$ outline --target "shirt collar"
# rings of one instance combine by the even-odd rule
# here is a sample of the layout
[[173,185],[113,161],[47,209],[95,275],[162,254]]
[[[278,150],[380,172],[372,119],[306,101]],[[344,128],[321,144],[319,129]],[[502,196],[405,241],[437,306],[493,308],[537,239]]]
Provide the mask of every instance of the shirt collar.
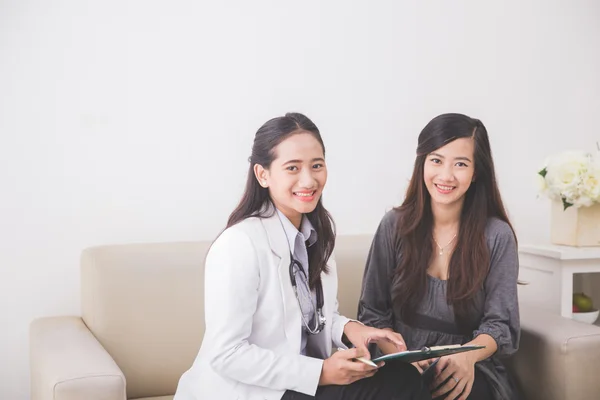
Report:
[[296,228],[286,216],[278,209],[277,210],[279,217],[282,222],[287,239],[292,253],[294,253],[296,238],[301,232],[308,247],[312,246],[317,240],[317,233],[309,219],[305,216],[302,217],[302,223],[301,221],[300,231]]

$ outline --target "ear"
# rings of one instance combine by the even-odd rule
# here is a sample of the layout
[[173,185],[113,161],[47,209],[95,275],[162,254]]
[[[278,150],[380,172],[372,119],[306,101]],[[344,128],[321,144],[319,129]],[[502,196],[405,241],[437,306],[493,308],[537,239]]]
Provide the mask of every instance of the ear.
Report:
[[253,168],[255,176],[258,182],[262,187],[267,188],[268,186],[268,172],[263,166],[259,164],[255,164]]

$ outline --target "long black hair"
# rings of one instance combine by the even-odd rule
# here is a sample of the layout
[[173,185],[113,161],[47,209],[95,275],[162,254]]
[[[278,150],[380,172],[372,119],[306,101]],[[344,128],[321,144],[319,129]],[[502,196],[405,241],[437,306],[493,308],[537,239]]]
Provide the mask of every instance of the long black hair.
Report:
[[413,173],[403,204],[397,208],[398,216],[397,246],[401,248],[402,254],[395,274],[397,279],[393,291],[393,300],[403,319],[410,321],[414,316],[414,310],[425,294],[426,286],[426,274],[434,252],[432,231],[433,227],[433,217],[431,207],[431,197],[424,183],[424,167],[427,156],[439,148],[459,138],[471,138],[474,142],[474,179],[465,195],[456,244],[450,260],[447,296],[448,303],[453,305],[458,326],[468,331],[468,316],[473,304],[474,297],[482,286],[489,270],[490,256],[485,235],[486,223],[491,216],[510,224],[497,184],[494,165],[487,130],[481,121],[461,114],[450,113],[437,116],[427,124],[418,137],[418,144]]
[[[249,159],[249,166],[244,193],[238,205],[228,218],[227,227],[228,228],[250,217],[266,218],[272,216],[263,214],[270,204],[274,212],[274,206],[270,197],[269,190],[259,185],[254,172],[254,165],[259,165],[268,170],[276,156],[275,149],[280,143],[294,134],[303,133],[311,133],[320,144],[325,155],[325,148],[319,131],[315,124],[307,117],[299,113],[288,113],[284,116],[271,119],[262,125],[256,132],[252,149],[252,153]],[[335,243],[334,223],[328,211],[324,208],[321,197],[318,201],[316,208],[306,215],[316,231],[317,235],[317,242],[308,248],[309,272],[309,284],[312,289],[319,280],[321,272],[328,272],[327,262],[332,253]]]

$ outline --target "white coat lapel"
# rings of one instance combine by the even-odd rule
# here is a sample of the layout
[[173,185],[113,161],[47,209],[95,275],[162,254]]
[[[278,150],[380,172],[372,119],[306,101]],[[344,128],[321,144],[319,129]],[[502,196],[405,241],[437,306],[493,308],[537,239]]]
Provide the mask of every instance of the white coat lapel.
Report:
[[[272,252],[279,260],[278,271],[284,308],[285,321],[284,328],[290,345],[295,346],[293,350],[298,353],[300,352],[301,338],[301,318],[300,309],[292,287],[289,273],[290,257],[290,253],[289,244],[283,227],[276,211],[271,208],[273,212],[271,216],[262,219],[262,223],[266,230]],[[266,213],[266,215],[271,215],[271,213]]]

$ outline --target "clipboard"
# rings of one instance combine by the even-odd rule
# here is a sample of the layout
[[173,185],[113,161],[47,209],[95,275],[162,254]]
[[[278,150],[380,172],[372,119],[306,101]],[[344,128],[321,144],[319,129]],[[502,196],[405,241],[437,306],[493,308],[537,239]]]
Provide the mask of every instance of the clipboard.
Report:
[[400,361],[408,363],[434,358],[438,358],[443,356],[482,349],[486,346],[470,345],[448,345],[444,346],[424,347],[419,350],[406,351],[384,355],[375,359],[371,360],[376,363],[382,361],[388,362],[389,361]]

